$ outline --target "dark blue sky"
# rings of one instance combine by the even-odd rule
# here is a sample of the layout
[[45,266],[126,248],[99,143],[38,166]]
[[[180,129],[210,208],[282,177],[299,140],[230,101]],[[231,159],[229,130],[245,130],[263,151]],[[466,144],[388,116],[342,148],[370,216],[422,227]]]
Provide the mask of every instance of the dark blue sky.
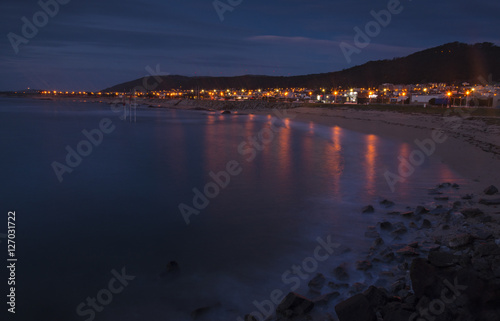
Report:
[[[390,1],[269,0],[219,0],[223,3],[240,3],[224,13],[224,21],[220,20],[211,0],[188,0],[178,1],[154,0],[132,1],[60,0],[59,11],[45,23],[42,15],[38,14],[39,32],[30,39],[22,35],[23,17],[33,20],[33,15],[42,10],[37,0],[3,0],[0,24],[2,33],[0,90],[16,90],[28,87],[46,89],[71,90],[97,90],[147,75],[146,67],[159,68],[163,74],[226,76],[247,74],[294,75],[335,71],[348,68],[372,60],[404,56],[416,51],[455,41],[470,43],[489,41],[500,45],[499,22],[500,3],[496,0],[458,1],[402,0],[400,13],[392,15],[390,23],[370,39],[370,44],[351,56],[352,61],[348,63],[339,45],[343,42],[354,45],[355,27],[363,29],[373,18],[369,12],[386,9]],[[19,43],[17,55],[10,41],[18,36],[26,38],[27,43]],[[41,0],[48,3],[56,0]]]

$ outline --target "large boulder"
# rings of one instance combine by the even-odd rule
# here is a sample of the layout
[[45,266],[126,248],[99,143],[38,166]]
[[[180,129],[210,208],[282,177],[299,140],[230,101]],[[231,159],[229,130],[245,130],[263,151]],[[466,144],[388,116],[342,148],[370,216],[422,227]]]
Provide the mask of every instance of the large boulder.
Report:
[[279,314],[290,316],[300,316],[304,315],[309,312],[314,308],[314,302],[294,292],[290,292],[282,301],[277,307],[276,312]]
[[499,190],[493,185],[491,185],[487,187],[484,191],[485,194],[488,195],[493,195],[497,193],[498,193]]
[[434,295],[433,287],[437,280],[437,270],[433,265],[429,264],[427,260],[421,258],[413,259],[410,269],[410,278],[412,283],[412,287],[417,299],[425,295],[430,296]]
[[369,300],[362,294],[357,294],[346,300],[341,302],[335,306],[335,310],[340,321],[376,321],[377,319],[376,315],[371,305]]

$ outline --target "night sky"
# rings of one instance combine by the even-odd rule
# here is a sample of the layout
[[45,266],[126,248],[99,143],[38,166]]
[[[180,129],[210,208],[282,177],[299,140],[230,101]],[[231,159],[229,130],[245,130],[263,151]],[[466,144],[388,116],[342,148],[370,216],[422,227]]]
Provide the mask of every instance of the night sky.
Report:
[[[341,70],[372,60],[405,56],[416,51],[456,41],[472,43],[489,41],[500,45],[499,22],[500,3],[496,0],[458,1],[402,0],[398,8],[400,13],[392,15],[390,23],[370,39],[370,44],[351,56],[352,60],[348,63],[339,45],[343,42],[354,45],[355,27],[361,28],[374,19],[370,12],[386,9],[391,1],[270,0],[221,0],[219,4],[234,3],[225,13],[223,22],[214,7],[213,0],[190,0],[176,1],[154,0],[132,1],[59,0],[59,12],[50,17],[46,14],[36,14],[42,9],[36,0],[2,0],[0,26],[2,33],[0,90],[17,90],[25,88],[68,90],[98,90],[147,75],[146,67],[159,68],[162,74],[229,76],[248,74],[275,75],[297,75]],[[30,39],[22,35],[23,16],[31,23],[35,14],[39,19],[38,33]],[[17,55],[10,41],[15,38],[18,42]]]

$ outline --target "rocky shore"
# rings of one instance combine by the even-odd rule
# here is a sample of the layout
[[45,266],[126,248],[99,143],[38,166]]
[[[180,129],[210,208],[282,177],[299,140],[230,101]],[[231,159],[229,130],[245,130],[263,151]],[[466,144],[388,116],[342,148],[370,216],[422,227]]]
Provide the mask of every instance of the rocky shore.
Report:
[[[391,212],[392,203],[388,200],[360,209],[363,215],[375,215],[384,208],[392,219],[382,221],[366,230],[365,236],[374,240],[365,258],[356,262],[345,262],[332,268],[329,275],[318,274],[308,282],[310,291],[304,296],[291,291],[278,306],[274,315],[265,320],[272,321],[326,320],[355,321],[425,321],[480,320],[489,321],[500,320],[500,241],[499,214],[500,196],[496,187],[490,185],[479,195],[461,194],[458,184],[444,183],[429,190],[429,196],[444,203],[433,208],[417,207],[404,212]],[[355,282],[350,274],[353,269],[365,273],[366,279],[375,282]],[[407,244],[398,242],[404,234],[413,234],[413,240]],[[244,321],[254,321],[259,319],[247,314]],[[379,271],[380,276],[371,274],[374,270]],[[337,316],[331,312],[334,306]]]

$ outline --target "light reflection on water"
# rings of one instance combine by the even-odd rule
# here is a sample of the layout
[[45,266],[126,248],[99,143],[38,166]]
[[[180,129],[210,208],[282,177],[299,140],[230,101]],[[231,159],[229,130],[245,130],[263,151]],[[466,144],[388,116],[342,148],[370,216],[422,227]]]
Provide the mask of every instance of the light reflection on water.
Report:
[[[214,300],[234,309],[229,315],[252,311],[252,300],[264,299],[274,287],[289,290],[281,281],[282,272],[310,255],[317,237],[330,235],[338,242],[352,247],[355,253],[362,252],[370,242],[363,237],[366,226],[375,224],[381,216],[360,214],[361,206],[377,203],[377,197],[386,197],[403,206],[417,204],[420,200],[415,198],[440,181],[460,181],[455,174],[437,160],[431,159],[392,194],[383,175],[386,170],[397,171],[398,155],[408,157],[413,145],[345,130],[337,126],[330,127],[290,120],[277,121],[270,116],[244,115],[221,115],[214,113],[171,110],[138,110],[138,123],[123,122],[105,105],[66,104],[62,106],[44,102],[1,100],[0,135],[6,157],[2,161],[4,170],[0,191],[7,201],[6,205],[21,212],[23,229],[19,237],[26,265],[18,272],[26,285],[20,287],[20,297],[33,308],[24,309],[27,319],[39,313],[66,320],[82,320],[74,312],[76,305],[106,284],[110,270],[126,266],[128,271],[138,277],[121,297],[99,315],[99,320],[140,320],[174,316],[179,320],[193,309]],[[75,146],[82,138],[81,130],[95,128],[103,117],[109,117],[117,128],[60,184],[49,166],[53,160],[64,161],[66,145]],[[211,179],[208,173],[223,171],[230,160],[237,160],[243,169],[199,215],[192,216],[192,225],[186,226],[178,210],[179,203],[191,204],[193,188],[202,189]],[[158,278],[166,263],[175,259],[180,263],[183,275],[179,280],[170,282]],[[261,150],[255,149],[255,159],[248,161],[248,156],[238,153],[238,145],[256,138]],[[345,257],[333,257],[317,270],[326,274]],[[39,263],[48,261],[58,269],[39,268]],[[62,302],[53,302],[51,297],[66,293]],[[267,145],[261,142],[258,133],[269,133],[271,128],[272,136],[263,135]],[[39,249],[51,249],[49,254]]]

